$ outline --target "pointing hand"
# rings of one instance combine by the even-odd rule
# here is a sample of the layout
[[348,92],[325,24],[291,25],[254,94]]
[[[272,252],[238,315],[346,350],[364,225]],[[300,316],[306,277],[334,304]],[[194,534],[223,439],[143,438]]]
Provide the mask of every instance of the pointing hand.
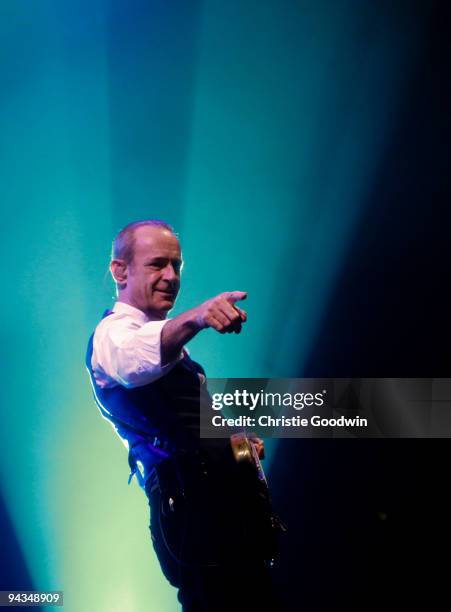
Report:
[[224,292],[208,300],[197,307],[198,312],[197,317],[198,325],[202,328],[211,327],[220,333],[240,333],[242,324],[247,320],[247,315],[245,311],[235,305],[236,302],[247,298],[247,293],[240,291],[234,291],[232,292]]

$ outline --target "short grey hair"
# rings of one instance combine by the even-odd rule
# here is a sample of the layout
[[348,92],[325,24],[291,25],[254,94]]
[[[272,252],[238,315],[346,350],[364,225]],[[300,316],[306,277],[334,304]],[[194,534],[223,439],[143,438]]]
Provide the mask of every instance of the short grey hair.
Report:
[[143,226],[147,226],[160,227],[168,230],[175,235],[174,229],[165,221],[157,219],[148,219],[146,220],[131,222],[121,229],[114,239],[112,244],[111,259],[119,259],[124,260],[128,265],[132,262],[134,254],[135,239],[134,237],[136,229]]

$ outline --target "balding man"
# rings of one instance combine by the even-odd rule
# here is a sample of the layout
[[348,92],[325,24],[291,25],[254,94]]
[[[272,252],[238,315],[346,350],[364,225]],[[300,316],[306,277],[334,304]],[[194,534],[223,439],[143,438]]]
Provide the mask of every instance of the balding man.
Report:
[[[199,412],[201,404],[209,400],[204,369],[188,355],[184,345],[203,329],[212,328],[221,333],[239,333],[248,316],[236,303],[246,298],[246,292],[236,291],[222,293],[171,319],[166,318],[179,293],[182,258],[179,241],[171,226],[160,220],[147,220],[128,224],[114,239],[110,269],[117,287],[117,300],[112,309],[106,311],[89,342],[86,361],[97,403],[103,416],[111,422],[129,449],[130,479],[135,475],[148,496],[151,515],[151,537],[164,574],[173,586],[179,588],[178,597],[184,612],[242,609],[250,605],[274,609],[270,586],[268,563],[273,552],[274,530],[267,498],[257,488],[251,493],[234,460],[229,440],[199,438]],[[256,449],[262,455],[263,443],[255,438]]]

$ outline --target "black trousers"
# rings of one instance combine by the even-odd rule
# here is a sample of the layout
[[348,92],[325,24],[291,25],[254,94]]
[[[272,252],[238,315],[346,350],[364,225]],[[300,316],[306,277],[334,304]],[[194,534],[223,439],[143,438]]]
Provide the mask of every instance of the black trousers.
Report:
[[178,591],[178,597],[184,612],[222,612],[228,610],[248,612],[253,609],[263,612],[274,612],[278,610],[272,584],[272,570],[269,560],[273,550],[272,535],[266,514],[255,491],[251,491],[233,464],[222,465],[220,469],[185,461],[178,465],[171,462],[159,469],[159,476],[148,480],[146,488],[150,509],[150,529],[153,546],[165,577]]

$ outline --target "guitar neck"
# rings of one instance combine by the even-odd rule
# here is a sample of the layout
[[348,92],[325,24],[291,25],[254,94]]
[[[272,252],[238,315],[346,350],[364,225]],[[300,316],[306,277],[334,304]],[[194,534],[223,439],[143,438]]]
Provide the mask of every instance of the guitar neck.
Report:
[[265,483],[266,487],[267,485],[267,480],[257,451],[254,444],[249,440],[249,442],[254,460],[259,480],[260,480]]

